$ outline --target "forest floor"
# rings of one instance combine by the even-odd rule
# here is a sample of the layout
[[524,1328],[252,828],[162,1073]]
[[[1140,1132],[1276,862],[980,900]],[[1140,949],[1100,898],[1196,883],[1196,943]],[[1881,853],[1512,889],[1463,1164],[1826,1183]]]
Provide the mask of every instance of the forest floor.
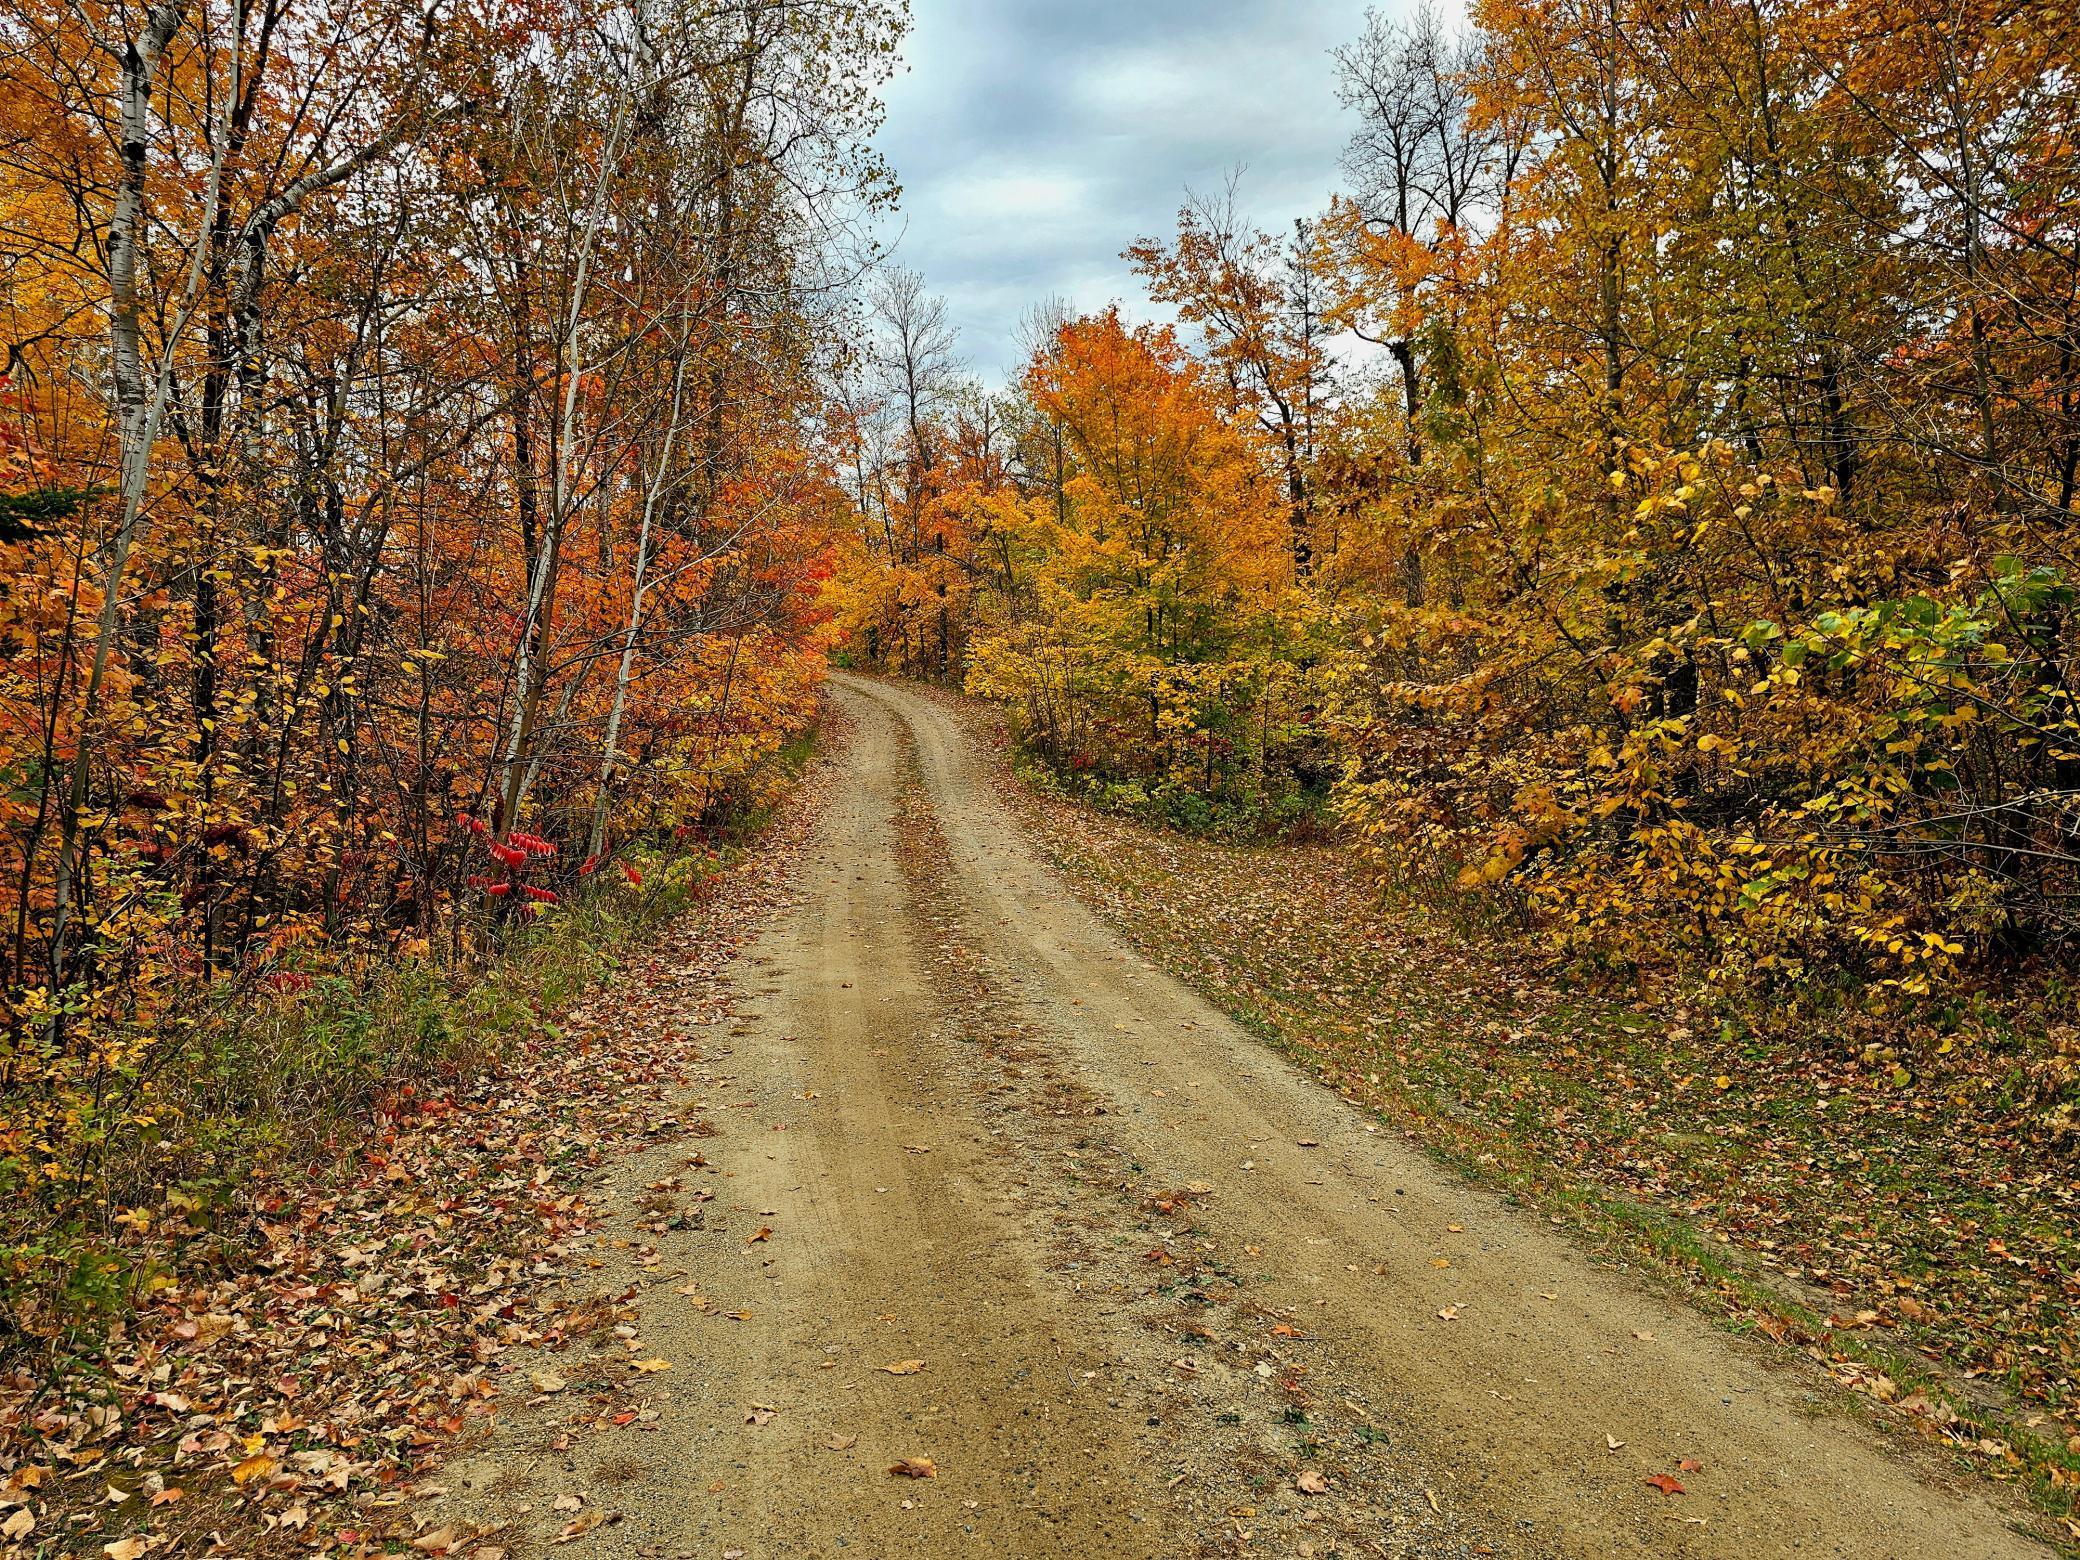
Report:
[[[1491,999],[1443,940],[1407,945],[1409,996],[1312,949],[1354,914],[1312,853],[1236,851],[1173,839],[1036,797],[1016,786],[974,706],[899,685],[839,676],[824,750],[763,862],[558,1024],[555,1055],[390,1138],[351,1192],[289,1212],[266,1233],[275,1255],[167,1341],[125,1416],[181,1438],[174,1468],[108,1479],[86,1428],[70,1486],[112,1497],[92,1535],[130,1531],[107,1555],[402,1553],[498,1560],[553,1554],[746,1560],[929,1556],[1995,1556],[2035,1554],[2042,1513],[1970,1469],[1955,1436],[1883,1434],[1922,1415],[1840,1388],[1870,1373],[1841,1351],[1736,1334],[1705,1316],[1670,1268],[1588,1221],[1547,1182],[1515,1178],[1477,1108],[1447,1101],[1443,1142],[1312,1026],[1268,1016],[1317,1001],[1332,1015],[1393,1007],[1411,1056],[1432,1023],[1485,1036]],[[89,1503],[38,1528],[87,1541]]]

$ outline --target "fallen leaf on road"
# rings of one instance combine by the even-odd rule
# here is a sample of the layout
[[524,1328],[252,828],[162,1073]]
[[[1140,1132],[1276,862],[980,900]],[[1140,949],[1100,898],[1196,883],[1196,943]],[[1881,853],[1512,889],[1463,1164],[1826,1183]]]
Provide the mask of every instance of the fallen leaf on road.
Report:
[[664,1371],[671,1368],[670,1362],[660,1358],[653,1358],[639,1361],[631,1361],[631,1369],[638,1373],[652,1373]]
[[1436,1314],[1439,1319],[1446,1321],[1454,1321],[1458,1319],[1460,1308],[1457,1304],[1441,1308]]
[[1318,1140],[1310,1138],[1302,1138],[1297,1140],[1297,1146],[1310,1148],[1320,1146]]
[[1318,1495],[1327,1493],[1329,1488],[1328,1482],[1323,1474],[1316,1470],[1311,1469],[1300,1472],[1294,1479],[1294,1487],[1302,1493]]
[[1704,1465],[1701,1460],[1693,1458],[1684,1458],[1678,1463],[1679,1471],[1689,1473],[1702,1472]]
[[242,1460],[232,1470],[232,1477],[235,1484],[242,1486],[256,1479],[263,1478],[272,1473],[277,1465],[276,1459],[267,1453],[258,1453]]
[[926,1367],[921,1359],[907,1359],[878,1367],[883,1372],[893,1375],[907,1375],[919,1373]]
[[1607,1433],[1606,1438],[1608,1450],[1614,1452],[1622,1448],[1626,1443]]
[[919,1479],[936,1477],[937,1470],[934,1461],[927,1457],[907,1457],[889,1467],[888,1471],[890,1475]]
[[529,1382],[539,1394],[553,1394],[565,1390],[567,1383],[563,1376],[553,1370],[543,1370],[530,1373]]
[[1687,1493],[1684,1486],[1670,1474],[1656,1474],[1646,1478],[1643,1482],[1658,1490],[1666,1496],[1672,1496]]
[[559,1512],[566,1511],[577,1511],[583,1508],[584,1502],[581,1496],[566,1493],[556,1497],[551,1508]]
[[747,1245],[756,1243],[769,1241],[773,1233],[770,1226],[762,1226],[748,1238]]
[[103,1545],[102,1553],[110,1560],[136,1560],[148,1553],[157,1541],[134,1535]]
[[558,1544],[567,1544],[586,1534],[607,1520],[608,1513],[596,1508],[582,1513],[566,1525],[552,1542]]
[[778,1412],[777,1408],[771,1405],[752,1403],[745,1413],[745,1423],[756,1426],[762,1426],[770,1422]]
[[824,1445],[826,1449],[834,1451],[842,1451],[850,1449],[856,1443],[858,1438],[856,1434],[840,1434],[834,1433],[826,1439]]

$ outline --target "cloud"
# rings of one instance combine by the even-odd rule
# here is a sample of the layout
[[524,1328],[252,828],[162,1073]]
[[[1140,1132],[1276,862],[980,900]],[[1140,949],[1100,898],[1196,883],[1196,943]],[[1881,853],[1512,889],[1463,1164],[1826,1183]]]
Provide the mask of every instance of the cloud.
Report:
[[946,297],[966,354],[986,379],[999,382],[1016,368],[1015,336],[1020,313],[1051,293],[1085,310],[1118,300],[1137,318],[1156,315],[1119,253],[1134,239],[1170,232],[1187,188],[1216,190],[1232,169],[1245,166],[1241,200],[1262,226],[1277,228],[1320,209],[1338,184],[1337,158],[1351,125],[1335,100],[1331,49],[1359,35],[1365,0],[1056,0],[914,0],[914,29],[904,49],[909,69],[889,89],[887,122],[876,141],[905,189],[895,256]]

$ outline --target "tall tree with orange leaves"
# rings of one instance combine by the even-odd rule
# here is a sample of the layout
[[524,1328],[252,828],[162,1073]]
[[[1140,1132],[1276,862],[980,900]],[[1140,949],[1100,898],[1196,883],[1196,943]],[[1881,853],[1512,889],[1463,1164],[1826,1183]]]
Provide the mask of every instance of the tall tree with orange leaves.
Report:
[[323,0],[31,0],[0,18],[0,332],[8,387],[0,407],[0,768],[7,776],[0,896],[9,936],[0,1058],[0,1181],[12,1213],[0,1273],[10,1298],[54,1299],[141,1175],[184,1174],[178,1152],[146,1164],[132,1150],[173,1121],[180,1078],[213,1074],[222,1016],[415,961],[472,968],[515,926],[549,914],[630,845],[700,836],[771,783],[778,755],[812,716],[825,636],[822,584],[845,516],[831,382],[849,257],[830,238],[889,194],[866,139],[902,16],[896,7],[712,6],[693,0],[371,6]]

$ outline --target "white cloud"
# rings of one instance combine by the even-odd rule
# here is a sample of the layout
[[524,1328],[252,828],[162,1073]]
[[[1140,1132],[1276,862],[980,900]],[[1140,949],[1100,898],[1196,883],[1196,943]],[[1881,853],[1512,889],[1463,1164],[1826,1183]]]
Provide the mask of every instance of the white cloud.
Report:
[[1279,228],[1326,205],[1349,124],[1335,100],[1331,49],[1359,35],[1365,0],[998,0],[914,0],[915,27],[904,51],[911,70],[891,85],[886,126],[876,141],[906,190],[897,260],[923,273],[930,288],[946,295],[968,357],[991,380],[1016,371],[1014,338],[1020,314],[1043,296],[1060,293],[1085,310],[1120,300],[1139,318],[1151,312],[1119,252],[1138,237],[1169,233],[1187,186],[1207,190],[1242,165],[1244,206],[1266,227]]

